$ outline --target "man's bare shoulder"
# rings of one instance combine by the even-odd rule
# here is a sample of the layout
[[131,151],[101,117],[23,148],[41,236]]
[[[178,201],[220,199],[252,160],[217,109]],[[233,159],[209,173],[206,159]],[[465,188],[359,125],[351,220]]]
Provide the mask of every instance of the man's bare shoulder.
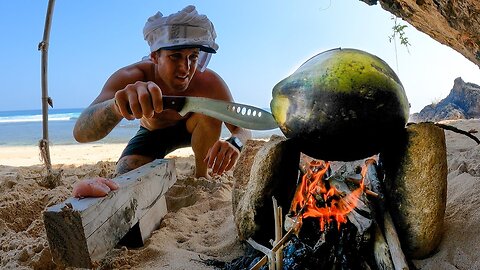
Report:
[[218,99],[225,99],[230,100],[230,91],[227,85],[220,75],[209,69],[207,69],[203,72],[197,72],[193,78],[190,87],[192,91],[191,93],[200,96]]
[[129,65],[122,68],[115,73],[119,73],[119,75],[128,77],[132,77],[132,76],[137,78],[137,80],[153,80],[149,77],[153,77],[154,67],[154,63],[149,60],[144,60]]
[[126,85],[134,83],[138,81],[153,81],[154,76],[153,74],[154,68],[153,70],[154,65],[151,61],[147,60],[137,62],[121,68],[111,75],[104,86],[103,91],[110,92],[114,93],[120,89],[124,88]]

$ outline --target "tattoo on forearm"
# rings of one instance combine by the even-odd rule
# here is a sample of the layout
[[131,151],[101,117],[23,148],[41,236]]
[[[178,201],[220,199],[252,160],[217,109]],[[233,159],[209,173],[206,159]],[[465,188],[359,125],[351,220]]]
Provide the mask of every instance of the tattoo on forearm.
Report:
[[131,170],[133,170],[129,167],[128,160],[124,158],[119,160],[116,166],[116,173],[115,171],[116,176],[118,176],[123,174]]
[[81,115],[78,120],[76,129],[81,130],[84,137],[91,141],[99,140],[103,138],[110,133],[113,128],[120,122],[121,118],[113,111],[112,106],[107,102],[103,102],[90,107],[85,110]]
[[128,156],[124,156],[117,162],[116,169],[116,173],[115,171],[116,176],[118,176],[137,168],[153,160],[153,158],[143,157]]

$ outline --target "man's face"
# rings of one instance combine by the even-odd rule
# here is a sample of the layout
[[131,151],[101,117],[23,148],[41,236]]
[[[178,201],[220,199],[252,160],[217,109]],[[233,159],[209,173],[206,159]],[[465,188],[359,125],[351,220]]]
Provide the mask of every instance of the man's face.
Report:
[[157,73],[169,89],[174,92],[181,92],[186,90],[196,70],[199,53],[199,48],[185,48],[187,49],[169,50],[162,49],[156,52]]

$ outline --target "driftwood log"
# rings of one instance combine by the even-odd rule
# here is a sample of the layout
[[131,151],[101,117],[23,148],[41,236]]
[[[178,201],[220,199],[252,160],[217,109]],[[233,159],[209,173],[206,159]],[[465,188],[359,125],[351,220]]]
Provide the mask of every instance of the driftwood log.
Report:
[[176,181],[176,174],[174,160],[162,159],[154,161],[113,179],[120,185],[118,190],[110,192],[107,196],[98,198],[70,198],[63,202],[47,209],[43,215],[48,241],[54,260],[61,265],[83,268],[90,268],[121,240],[131,228],[137,228],[139,241],[143,243],[159,225],[161,220],[167,211],[164,194]]

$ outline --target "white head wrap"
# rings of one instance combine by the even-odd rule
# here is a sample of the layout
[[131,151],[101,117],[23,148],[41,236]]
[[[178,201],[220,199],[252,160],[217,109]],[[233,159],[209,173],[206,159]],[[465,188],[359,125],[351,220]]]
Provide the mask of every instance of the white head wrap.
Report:
[[215,53],[219,46],[215,43],[216,33],[213,24],[205,15],[200,15],[196,10],[194,5],[189,5],[182,10],[174,14],[165,17],[161,12],[157,12],[154,16],[148,18],[143,30],[144,38],[150,47],[150,51],[153,52],[163,48],[170,49],[190,47],[198,47],[201,51],[199,56],[198,65],[201,72],[205,69],[211,56],[211,53]]

